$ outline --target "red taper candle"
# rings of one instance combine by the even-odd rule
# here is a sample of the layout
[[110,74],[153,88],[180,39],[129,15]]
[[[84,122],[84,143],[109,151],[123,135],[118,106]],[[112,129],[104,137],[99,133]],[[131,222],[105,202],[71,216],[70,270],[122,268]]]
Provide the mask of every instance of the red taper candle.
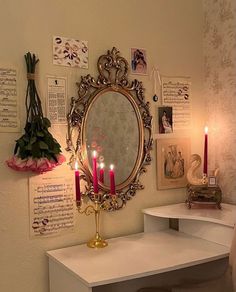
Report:
[[115,179],[114,170],[114,166],[112,165],[110,165],[110,169],[109,173],[110,179],[110,193],[111,195],[115,195],[116,194],[115,187]]
[[103,184],[104,184],[104,163],[100,163],[99,177],[99,181]]
[[205,132],[204,147],[204,157],[203,170],[203,174],[206,174],[207,176],[208,170],[208,127],[205,127]]
[[80,184],[80,179],[78,167],[78,163],[76,160],[75,167],[75,183],[76,197],[76,201],[80,201],[81,199]]
[[94,193],[98,194],[98,183],[97,168],[97,155],[96,151],[93,151],[93,181]]

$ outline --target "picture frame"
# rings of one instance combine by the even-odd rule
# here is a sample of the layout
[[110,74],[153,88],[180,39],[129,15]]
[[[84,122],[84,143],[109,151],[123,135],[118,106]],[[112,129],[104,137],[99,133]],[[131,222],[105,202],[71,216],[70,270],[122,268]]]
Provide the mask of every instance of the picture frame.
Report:
[[187,178],[186,176],[189,165],[190,149],[190,139],[186,137],[187,138],[179,138],[157,139],[156,147],[157,147],[157,189],[164,189],[181,188],[187,186]]
[[147,75],[147,65],[148,67],[147,60],[147,56],[146,49],[141,48],[137,48],[133,47],[130,51],[131,55],[131,74],[146,75]]

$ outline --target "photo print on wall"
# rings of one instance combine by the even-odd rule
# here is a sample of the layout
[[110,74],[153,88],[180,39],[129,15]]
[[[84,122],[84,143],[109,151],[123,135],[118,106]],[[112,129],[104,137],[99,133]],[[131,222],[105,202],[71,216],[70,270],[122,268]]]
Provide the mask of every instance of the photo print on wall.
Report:
[[85,41],[79,40],[63,37],[58,36],[54,36],[53,39],[53,64],[55,65],[59,65],[73,67],[77,67],[81,68],[88,69],[88,41]]
[[158,107],[158,123],[157,128],[158,128],[157,132],[160,134],[168,134],[173,133],[173,120],[172,107]]
[[147,75],[147,61],[146,50],[144,49],[135,48],[131,48],[131,73],[134,74]]
[[157,139],[157,183],[158,189],[164,189],[175,188],[186,187],[187,183],[187,177],[186,179],[187,170],[189,165],[190,149],[190,139],[186,137],[186,138],[161,139]]

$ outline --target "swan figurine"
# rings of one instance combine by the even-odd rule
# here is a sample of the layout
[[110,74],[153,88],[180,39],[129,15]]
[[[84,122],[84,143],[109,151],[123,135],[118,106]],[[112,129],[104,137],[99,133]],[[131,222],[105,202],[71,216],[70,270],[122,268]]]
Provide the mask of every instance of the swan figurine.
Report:
[[[199,168],[201,165],[201,157],[197,154],[192,154],[190,160],[190,167],[187,172],[187,179],[189,184],[187,185],[187,189],[188,197],[186,201],[186,205],[187,204],[189,209],[191,208],[192,204],[197,204],[201,203],[206,204],[216,204],[216,205],[220,210],[221,208],[222,194],[221,190],[219,186],[215,186],[214,188],[208,187],[208,178],[206,174],[203,174],[201,178],[197,172]],[[214,172],[214,176],[217,178],[219,174],[219,168],[216,168]]]
[[187,172],[187,179],[190,185],[201,186],[205,185],[208,183],[208,179],[203,174],[203,177],[199,177],[197,174],[197,171],[201,165],[201,159],[200,155],[196,154],[192,154],[190,160],[190,167]]

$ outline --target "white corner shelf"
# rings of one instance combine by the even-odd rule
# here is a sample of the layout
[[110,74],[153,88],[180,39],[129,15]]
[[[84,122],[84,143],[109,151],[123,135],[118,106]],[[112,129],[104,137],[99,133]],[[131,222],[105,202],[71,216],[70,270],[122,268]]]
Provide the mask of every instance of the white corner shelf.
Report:
[[180,219],[197,220],[215,223],[228,226],[230,227],[234,227],[236,220],[236,205],[227,204],[221,203],[222,209],[216,209],[202,208],[196,209],[194,208],[188,209],[187,205],[183,203],[179,203],[181,204],[176,204],[145,209],[144,208],[143,213],[148,215],[163,218],[173,218]]
[[207,240],[230,247],[233,235],[233,230],[236,220],[236,205],[222,204],[222,209],[214,209],[200,208],[196,209],[194,208],[188,209],[187,205],[183,203],[179,204],[175,204],[171,205],[145,209],[143,210],[144,216],[144,232],[154,232],[160,230],[164,230],[169,228],[169,219],[178,219],[179,231],[193,236]]

